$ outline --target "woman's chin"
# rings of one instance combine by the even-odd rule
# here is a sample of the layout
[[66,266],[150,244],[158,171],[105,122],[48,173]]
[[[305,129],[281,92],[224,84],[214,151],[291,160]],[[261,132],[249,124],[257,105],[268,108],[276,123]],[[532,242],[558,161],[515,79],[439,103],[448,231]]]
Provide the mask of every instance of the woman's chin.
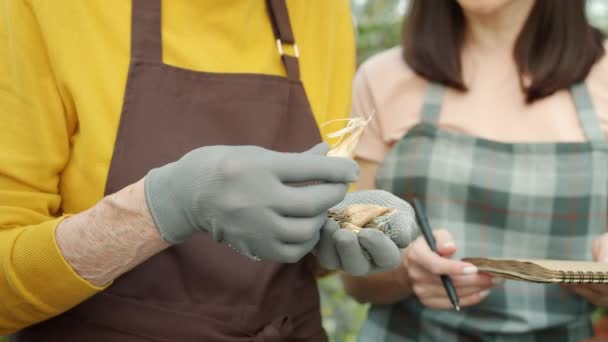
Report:
[[507,6],[514,2],[527,1],[525,0],[456,0],[459,4],[463,10],[465,12],[476,15],[480,15],[482,16],[495,14],[503,9]]

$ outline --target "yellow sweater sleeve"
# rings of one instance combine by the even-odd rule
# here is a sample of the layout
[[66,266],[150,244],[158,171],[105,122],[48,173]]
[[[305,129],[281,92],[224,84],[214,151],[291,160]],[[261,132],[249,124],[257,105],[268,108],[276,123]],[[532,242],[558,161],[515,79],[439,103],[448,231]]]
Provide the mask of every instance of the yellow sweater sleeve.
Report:
[[63,258],[54,239],[54,231],[61,218],[58,185],[62,168],[69,158],[70,133],[76,129],[75,118],[67,114],[53,76],[35,18],[29,6],[22,0],[2,0],[0,7],[0,335],[9,333],[67,310],[99,290],[78,276]]
[[[100,290],[79,277],[64,260],[54,240],[54,230],[63,218],[62,209],[69,213],[77,213],[95,204],[101,198],[119,119],[129,54],[130,0],[46,0],[0,0],[0,335],[9,333],[66,311]],[[166,64],[209,72],[243,72],[282,75],[284,70],[277,53],[264,2],[233,2],[223,10],[226,0],[163,2],[163,51]],[[295,31],[301,52],[302,77],[318,123],[348,117],[351,79],[354,68],[354,40],[348,0],[287,0]],[[322,127],[324,135],[344,126],[342,122]],[[235,24],[234,18],[246,18],[247,26]]]

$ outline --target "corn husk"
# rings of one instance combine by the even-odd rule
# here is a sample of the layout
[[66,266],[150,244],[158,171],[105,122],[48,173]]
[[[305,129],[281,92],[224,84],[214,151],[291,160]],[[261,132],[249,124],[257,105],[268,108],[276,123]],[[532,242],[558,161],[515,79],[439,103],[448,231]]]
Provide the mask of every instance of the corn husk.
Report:
[[340,227],[343,229],[348,229],[354,232],[356,234],[360,232],[362,228],[354,225],[355,224],[347,223],[349,222],[345,222],[340,225]]
[[354,156],[355,150],[364,131],[371,119],[371,117],[367,119],[359,118],[354,118],[348,119],[348,123],[346,127],[338,131],[328,135],[329,138],[339,138],[338,142],[331,148],[327,154],[329,156],[334,157],[353,158]]
[[354,204],[343,209],[335,210],[335,209],[330,211],[332,218],[339,222],[347,222],[359,227],[363,227],[377,217],[389,213],[394,209],[371,204]]
[[396,209],[370,204],[355,204],[345,208],[339,209],[333,209],[328,212],[328,217],[334,219],[339,224],[341,228],[350,230],[357,233],[364,228],[374,228],[383,230],[383,226],[376,225],[375,219],[379,217],[392,214]]
[[346,138],[344,139],[338,144],[329,150],[327,156],[337,157],[352,158],[354,157],[355,150],[361,137],[365,127],[360,127],[353,132]]

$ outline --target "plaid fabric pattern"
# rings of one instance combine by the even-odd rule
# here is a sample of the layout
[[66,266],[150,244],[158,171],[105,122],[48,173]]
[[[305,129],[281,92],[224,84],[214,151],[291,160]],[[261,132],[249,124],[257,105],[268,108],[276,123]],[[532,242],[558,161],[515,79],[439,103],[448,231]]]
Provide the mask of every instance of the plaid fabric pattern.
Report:
[[[506,258],[591,259],[591,241],[607,229],[608,181],[608,148],[585,84],[574,86],[572,92],[581,123],[589,142],[575,143],[503,143],[445,131],[436,128],[443,90],[437,85],[430,85],[423,110],[423,122],[412,128],[391,150],[378,171],[377,187],[392,192],[407,200],[417,196],[424,202],[432,227],[448,229],[454,236],[459,247],[456,258],[467,256],[501,257]],[[592,333],[588,315],[593,308],[587,301],[558,286],[509,281],[493,289],[486,301],[459,312],[426,308],[414,297],[392,306],[373,306],[359,337],[361,341],[578,341]]]

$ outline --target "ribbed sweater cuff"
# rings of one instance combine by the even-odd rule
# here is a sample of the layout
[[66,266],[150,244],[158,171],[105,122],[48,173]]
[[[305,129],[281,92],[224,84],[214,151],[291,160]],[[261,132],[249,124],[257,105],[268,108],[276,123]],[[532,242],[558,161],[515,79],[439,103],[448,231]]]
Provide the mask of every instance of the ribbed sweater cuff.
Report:
[[55,239],[55,231],[58,225],[65,217],[57,219],[24,229],[18,236],[13,244],[11,256],[11,275],[13,279],[12,283],[17,286],[23,297],[29,303],[44,309],[58,313],[65,311],[105,288],[93,285],[78,275],[64,258]]

